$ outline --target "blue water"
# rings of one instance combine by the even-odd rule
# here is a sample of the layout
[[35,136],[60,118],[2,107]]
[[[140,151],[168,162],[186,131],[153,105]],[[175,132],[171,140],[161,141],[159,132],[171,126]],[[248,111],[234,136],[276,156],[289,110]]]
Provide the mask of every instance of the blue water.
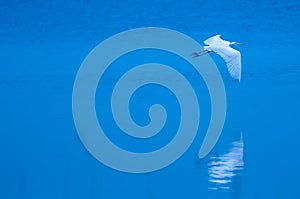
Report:
[[[300,2],[295,0],[285,1],[258,0],[250,1],[235,0],[195,1],[177,1],[163,0],[141,1],[134,0],[124,1],[117,0],[112,2],[106,1],[14,1],[1,1],[0,12],[0,92],[1,128],[0,151],[0,198],[161,198],[290,198],[300,198],[299,122],[300,118],[300,67],[299,62]],[[173,164],[161,170],[145,174],[130,174],[117,171],[105,166],[92,157],[84,147],[77,134],[72,117],[72,90],[76,74],[82,62],[87,55],[98,43],[119,32],[134,28],[153,26],[173,29],[188,35],[200,43],[207,38],[215,34],[221,34],[224,39],[243,42],[243,46],[238,47],[242,54],[243,71],[241,84],[229,78],[224,61],[216,55],[212,55],[223,77],[227,95],[227,116],[223,132],[215,148],[206,158],[199,160],[197,154],[209,122],[210,115],[208,94],[201,78],[190,68],[180,68],[172,58],[166,56],[167,63],[173,64],[200,91],[201,121],[198,135],[186,153]],[[108,87],[98,89],[96,108],[106,107],[107,117],[99,119],[109,129],[115,129],[109,136],[116,143],[128,150],[141,152],[150,151],[160,147],[169,141],[174,134],[162,135],[142,144],[120,136],[106,105],[110,101],[100,98],[102,94],[108,97],[111,86],[120,74],[117,66],[102,80]],[[134,94],[131,110],[133,117],[138,124],[144,125],[149,122],[144,113],[152,103],[161,103],[166,105],[172,116],[164,131],[168,134],[168,129],[177,128],[178,115],[176,99],[168,90],[151,85]],[[153,90],[158,90],[160,94],[153,96]],[[126,63],[133,59],[124,57]]]

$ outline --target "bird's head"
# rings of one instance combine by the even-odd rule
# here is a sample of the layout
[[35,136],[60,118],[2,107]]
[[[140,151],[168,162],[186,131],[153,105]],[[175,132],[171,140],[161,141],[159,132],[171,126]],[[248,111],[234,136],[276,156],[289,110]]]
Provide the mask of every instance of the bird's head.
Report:
[[231,42],[230,45],[242,45],[244,43],[238,42]]

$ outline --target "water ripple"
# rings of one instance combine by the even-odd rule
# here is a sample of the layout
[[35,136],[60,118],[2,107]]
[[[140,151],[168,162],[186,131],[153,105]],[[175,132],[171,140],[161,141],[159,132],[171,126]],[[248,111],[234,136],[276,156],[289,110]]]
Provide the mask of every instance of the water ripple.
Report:
[[219,190],[221,189],[226,190],[231,189],[231,185],[234,178],[242,174],[242,172],[244,165],[243,157],[244,151],[244,146],[242,134],[241,135],[240,140],[232,142],[232,147],[229,151],[229,152],[222,155],[215,155],[211,157],[208,163],[208,170],[209,180],[210,184],[209,189],[215,190]]

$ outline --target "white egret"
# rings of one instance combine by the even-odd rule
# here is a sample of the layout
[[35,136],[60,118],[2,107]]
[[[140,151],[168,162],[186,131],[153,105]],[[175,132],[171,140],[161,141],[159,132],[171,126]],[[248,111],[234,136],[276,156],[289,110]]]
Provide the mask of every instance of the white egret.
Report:
[[221,39],[221,35],[216,35],[204,41],[204,44],[208,45],[203,47],[204,51],[197,53],[198,52],[193,53],[194,57],[197,57],[208,53],[215,52],[225,60],[230,76],[235,79],[241,80],[241,53],[238,51],[232,48],[231,46],[235,45],[239,45],[242,43],[236,42],[231,42]]

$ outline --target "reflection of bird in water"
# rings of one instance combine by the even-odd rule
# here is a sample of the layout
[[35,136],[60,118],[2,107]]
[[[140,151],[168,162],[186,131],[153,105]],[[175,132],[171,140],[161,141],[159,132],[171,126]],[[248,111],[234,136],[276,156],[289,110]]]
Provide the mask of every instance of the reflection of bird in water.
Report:
[[231,42],[223,40],[219,37],[222,35],[216,35],[204,41],[204,44],[209,45],[202,47],[205,49],[201,52],[194,52],[193,55],[195,57],[201,56],[208,53],[214,52],[216,53],[224,59],[227,65],[228,70],[231,77],[235,79],[241,80],[241,56],[240,52],[232,48],[231,46],[235,45],[239,45],[242,43],[236,42]]
[[209,161],[208,164],[208,169],[209,181],[211,185],[210,189],[218,190],[219,189],[230,189],[234,177],[240,175],[243,169],[244,164],[243,157],[243,151],[244,147],[242,135],[239,141],[236,141],[232,143],[232,147],[229,152],[220,156],[212,156]]

